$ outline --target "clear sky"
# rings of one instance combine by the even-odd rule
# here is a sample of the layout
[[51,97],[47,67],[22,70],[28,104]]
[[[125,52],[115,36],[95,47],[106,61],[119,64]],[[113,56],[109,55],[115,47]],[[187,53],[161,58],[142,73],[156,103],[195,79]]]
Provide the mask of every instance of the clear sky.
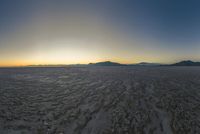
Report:
[[200,61],[200,1],[198,0],[0,0],[0,66],[8,66],[40,64],[70,64],[95,62],[109,60],[124,63],[149,62],[170,63],[180,60],[191,60]]

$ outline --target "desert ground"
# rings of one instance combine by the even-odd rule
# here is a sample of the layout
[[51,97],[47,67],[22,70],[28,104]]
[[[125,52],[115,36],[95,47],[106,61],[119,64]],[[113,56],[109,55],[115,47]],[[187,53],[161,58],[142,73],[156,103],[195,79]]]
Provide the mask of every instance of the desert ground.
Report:
[[0,134],[200,134],[200,67],[171,67],[167,66],[153,67],[91,67],[60,67],[8,68],[0,68]]

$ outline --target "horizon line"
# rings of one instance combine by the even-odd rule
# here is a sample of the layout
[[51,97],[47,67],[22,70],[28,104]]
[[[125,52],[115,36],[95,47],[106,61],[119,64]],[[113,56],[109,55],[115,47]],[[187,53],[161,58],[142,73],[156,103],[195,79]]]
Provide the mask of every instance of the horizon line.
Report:
[[[119,63],[119,64],[126,65],[132,65],[130,64],[135,65],[133,64],[148,63],[159,64],[163,65],[174,64],[172,63],[166,63],[152,62],[148,62],[144,61],[135,63],[123,63],[112,61],[106,60],[108,61],[89,62],[87,63],[83,63],[67,64],[35,64],[19,65],[10,65],[0,66],[0,68],[7,68],[20,67],[18,68],[23,67],[57,67],[61,66],[60,67],[64,66],[81,65],[89,65],[91,63],[108,62]],[[188,60],[180,60],[176,62],[185,61],[189,61],[196,62],[198,61]],[[175,61],[174,63],[176,63]]]

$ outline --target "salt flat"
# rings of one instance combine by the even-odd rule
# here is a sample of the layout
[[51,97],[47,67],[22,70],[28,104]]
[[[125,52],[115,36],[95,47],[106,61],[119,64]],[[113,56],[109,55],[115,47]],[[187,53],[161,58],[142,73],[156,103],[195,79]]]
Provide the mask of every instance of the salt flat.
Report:
[[39,68],[0,68],[0,133],[3,134],[91,134],[196,134],[200,133],[200,67],[166,67],[93,67]]

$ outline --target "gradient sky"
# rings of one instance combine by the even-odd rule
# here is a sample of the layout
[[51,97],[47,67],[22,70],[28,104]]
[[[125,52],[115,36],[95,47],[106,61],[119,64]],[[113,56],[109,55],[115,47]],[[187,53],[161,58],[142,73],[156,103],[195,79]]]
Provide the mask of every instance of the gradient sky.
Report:
[[37,64],[71,64],[95,62],[109,60],[124,63],[148,62],[171,63],[180,60],[191,60],[200,61],[200,4],[199,0],[0,0],[0,66],[11,66]]

